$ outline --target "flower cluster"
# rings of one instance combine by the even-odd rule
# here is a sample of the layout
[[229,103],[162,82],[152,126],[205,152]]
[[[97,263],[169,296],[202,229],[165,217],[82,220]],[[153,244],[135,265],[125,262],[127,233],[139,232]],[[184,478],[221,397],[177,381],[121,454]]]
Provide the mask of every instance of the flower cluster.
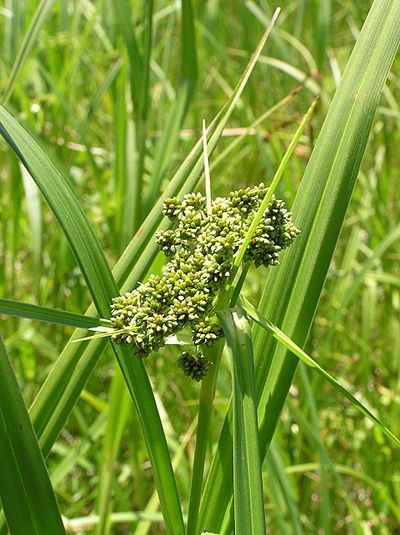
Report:
[[178,360],[178,364],[181,369],[185,375],[199,382],[207,373],[210,364],[207,358],[201,353],[195,354],[183,352]]
[[[121,331],[112,337],[116,341],[130,344],[135,354],[140,357],[145,357],[165,344],[166,337],[175,334],[187,326],[191,328],[194,346],[210,345],[223,335],[221,328],[211,320],[218,291],[222,288],[231,274],[235,256],[264,197],[268,188],[262,184],[255,187],[234,191],[226,197],[215,198],[211,206],[211,213],[207,211],[206,198],[199,193],[186,194],[181,200],[174,198],[164,201],[163,213],[172,221],[172,229],[157,233],[157,243],[166,256],[167,261],[161,276],[153,276],[132,291],[114,299],[111,309],[113,327]],[[259,266],[277,265],[279,252],[290,244],[299,232],[292,222],[291,215],[286,209],[284,203],[273,196],[251,240],[243,260]],[[185,354],[179,362],[185,374],[199,380],[205,375],[208,365],[204,356]]]

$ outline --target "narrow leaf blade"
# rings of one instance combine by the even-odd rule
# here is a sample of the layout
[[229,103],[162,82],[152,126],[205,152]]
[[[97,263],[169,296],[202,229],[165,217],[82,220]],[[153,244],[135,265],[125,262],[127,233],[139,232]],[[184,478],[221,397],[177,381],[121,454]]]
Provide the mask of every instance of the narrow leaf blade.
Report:
[[0,314],[8,315],[16,317],[19,317],[61,325],[65,325],[85,329],[101,326],[102,322],[97,318],[91,317],[79,314],[51,308],[23,302],[0,298]]
[[263,500],[262,476],[258,434],[256,399],[252,339],[250,326],[244,314],[226,310],[218,314],[224,331],[232,363],[233,375],[233,464],[235,532],[250,535],[261,535],[266,533]]
[[0,495],[6,518],[11,533],[22,535],[42,535],[47,532],[56,535],[65,533],[63,525],[49,477],[21,392],[13,371],[3,342],[0,337]]
[[351,394],[351,392],[343,386],[314,359],[298,346],[293,340],[267,319],[261,315],[259,311],[252,306],[248,301],[243,302],[243,313],[245,313],[273,336],[276,340],[307,365],[312,368],[326,380],[338,391],[348,399],[353,405],[356,408],[384,433],[389,438],[394,441],[396,445],[400,447],[400,440],[375,416],[371,412],[366,406]]

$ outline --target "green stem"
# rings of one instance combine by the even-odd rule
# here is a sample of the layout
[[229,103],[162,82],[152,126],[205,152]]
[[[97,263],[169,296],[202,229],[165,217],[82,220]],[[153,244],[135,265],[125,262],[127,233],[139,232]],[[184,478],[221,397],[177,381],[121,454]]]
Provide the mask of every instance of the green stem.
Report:
[[[205,460],[213,402],[215,396],[216,384],[221,357],[225,341],[221,340],[211,348],[205,348],[203,352],[210,361],[211,365],[207,375],[202,381],[199,401],[198,422],[197,432],[190,491],[188,516],[187,525],[187,535],[197,535],[198,516],[202,492],[204,468]],[[228,288],[221,293],[215,309],[222,310],[229,306],[233,307],[236,303],[249,268],[247,264],[243,269],[236,286]]]
[[224,341],[220,341],[210,350],[204,352],[212,364],[207,375],[202,381],[199,401],[198,422],[198,426],[196,436],[196,443],[193,464],[193,469],[191,481],[187,527],[186,535],[197,535],[197,528],[199,508],[202,493],[204,466],[208,439],[211,414],[215,392],[219,365],[224,345]]
[[143,178],[144,172],[144,166],[146,142],[147,128],[146,120],[138,119],[136,126],[136,136],[138,144],[137,147],[137,163],[135,180],[133,189],[134,201],[134,227],[135,229],[139,228],[143,220],[142,203]]

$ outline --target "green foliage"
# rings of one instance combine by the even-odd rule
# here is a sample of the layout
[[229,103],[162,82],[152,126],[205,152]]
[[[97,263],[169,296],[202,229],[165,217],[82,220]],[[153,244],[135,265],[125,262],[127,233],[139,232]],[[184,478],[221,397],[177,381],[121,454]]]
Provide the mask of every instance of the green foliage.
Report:
[[253,345],[251,335],[251,327],[246,317],[242,312],[223,311],[219,314],[227,341],[227,345],[232,362],[233,378],[233,489],[234,511],[234,532],[249,535],[266,534],[262,480],[261,460],[258,435],[257,412],[253,352]]
[[50,532],[56,535],[65,534],[60,514],[41,452],[20,390],[2,340],[0,338],[0,439],[1,469],[0,494],[9,529],[12,533],[24,535]]
[[[259,1],[233,2],[228,11],[222,2],[173,2],[8,0],[0,9],[0,83],[2,132],[16,154],[0,142],[0,282],[2,331],[10,361],[3,350],[0,397],[2,423],[0,492],[11,533],[63,532],[56,495],[66,532],[157,534],[166,532],[231,534],[234,521],[243,533],[262,532],[264,516],[270,533],[395,533],[400,523],[398,465],[400,328],[399,215],[399,58],[388,73],[399,41],[399,6],[395,0],[289,1],[276,22],[266,52],[262,50],[273,23],[256,46],[273,10]],[[240,248],[229,249],[230,278],[218,307],[224,309],[242,293],[257,307],[259,324],[251,334],[245,320],[226,312],[230,340],[221,340],[212,304],[209,312],[159,348],[153,358],[141,362],[123,343],[111,348],[107,326],[113,297],[144,287],[150,274],[164,278],[165,266],[184,246],[173,242],[178,225],[161,214],[164,200],[203,192],[203,147],[199,128],[205,118],[213,198],[265,182],[270,187]],[[270,200],[269,194],[285,200],[301,233],[273,269],[242,269],[241,261]],[[232,464],[233,454],[258,450],[260,454]],[[200,385],[181,376],[176,362],[195,380],[207,373]],[[163,248],[176,247],[169,259],[159,252],[156,235]],[[4,514],[0,511],[0,534],[7,534]],[[246,505],[242,510],[235,506],[233,494]],[[100,331],[86,340],[88,328]],[[318,95],[318,106],[309,104]]]

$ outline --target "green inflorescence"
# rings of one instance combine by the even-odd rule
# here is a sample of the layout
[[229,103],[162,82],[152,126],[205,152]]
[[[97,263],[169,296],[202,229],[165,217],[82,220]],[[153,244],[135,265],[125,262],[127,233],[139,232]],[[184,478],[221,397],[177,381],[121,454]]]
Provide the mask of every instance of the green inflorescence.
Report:
[[[268,188],[263,183],[256,187],[237,190],[224,197],[218,197],[212,202],[210,214],[207,210],[206,198],[199,193],[186,194],[181,200],[174,198],[164,201],[163,212],[172,222],[172,229],[157,233],[157,243],[166,256],[167,261],[161,276],[152,276],[134,290],[114,299],[111,308],[111,318],[114,329],[125,331],[113,336],[114,341],[130,344],[137,357],[145,357],[165,344],[165,339],[187,327],[191,328],[194,346],[210,345],[223,335],[221,328],[211,318],[218,291],[224,286],[232,271],[235,254],[239,248]],[[244,257],[244,263],[252,262],[256,267],[277,265],[279,252],[290,245],[299,232],[293,223],[284,203],[273,196],[251,240]],[[180,364],[185,373],[199,381],[205,374],[208,368],[205,358],[198,352],[194,355],[186,353]]]
[[187,352],[183,352],[178,361],[179,366],[182,370],[185,375],[199,382],[207,373],[210,364],[207,358],[203,354],[199,353],[196,354]]

